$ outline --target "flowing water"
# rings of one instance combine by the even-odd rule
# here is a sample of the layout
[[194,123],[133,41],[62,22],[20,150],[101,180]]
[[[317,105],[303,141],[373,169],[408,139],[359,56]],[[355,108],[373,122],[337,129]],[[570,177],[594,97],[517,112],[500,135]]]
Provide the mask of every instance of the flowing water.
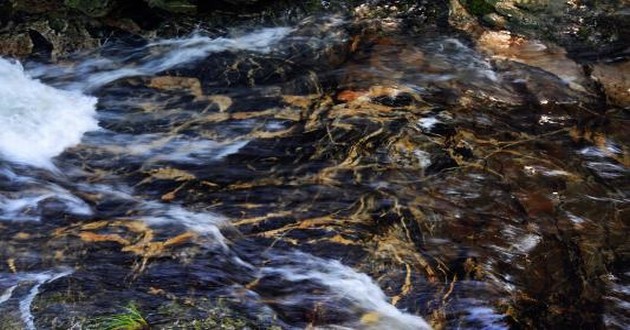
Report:
[[353,35],[352,23],[337,17],[320,17],[292,26],[237,30],[221,36],[198,34],[177,39],[113,43],[93,52],[47,64],[0,59],[0,279],[0,325],[4,328],[68,328],[89,323],[91,318],[114,313],[131,301],[139,305],[154,329],[194,328],[187,320],[204,319],[221,307],[220,319],[241,317],[257,328],[394,329],[463,328],[558,327],[570,324],[590,328],[622,328],[630,322],[627,260],[628,160],[627,111],[610,106],[597,97],[543,69],[514,61],[494,59],[457,35],[432,31],[413,36]]

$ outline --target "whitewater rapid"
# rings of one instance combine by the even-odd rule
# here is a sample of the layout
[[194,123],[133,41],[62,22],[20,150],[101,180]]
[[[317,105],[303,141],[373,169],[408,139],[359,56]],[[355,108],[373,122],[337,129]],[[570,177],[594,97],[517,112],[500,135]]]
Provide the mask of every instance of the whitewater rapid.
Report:
[[50,169],[54,168],[51,159],[70,147],[80,143],[82,137],[85,132],[98,129],[98,123],[95,117],[97,99],[79,92],[62,90],[46,85],[36,79],[31,78],[24,70],[20,63],[0,58],[0,156],[4,159],[12,162]]

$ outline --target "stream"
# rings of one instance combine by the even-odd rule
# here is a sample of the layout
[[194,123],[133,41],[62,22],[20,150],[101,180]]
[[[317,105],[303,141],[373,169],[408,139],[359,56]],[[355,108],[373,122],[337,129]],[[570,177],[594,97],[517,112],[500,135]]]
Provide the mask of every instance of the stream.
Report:
[[143,40],[113,40],[97,49],[47,63],[0,58],[0,329],[87,329],[95,317],[114,314],[133,301],[154,329],[405,329],[624,328],[630,323],[630,271],[628,260],[628,111],[608,104],[582,85],[581,77],[559,74],[570,61],[544,51],[541,43],[526,49],[528,62],[494,57],[458,33],[435,31],[405,35],[357,34],[347,18],[332,15],[311,17],[293,25],[230,29],[221,33],[200,30],[182,38]]

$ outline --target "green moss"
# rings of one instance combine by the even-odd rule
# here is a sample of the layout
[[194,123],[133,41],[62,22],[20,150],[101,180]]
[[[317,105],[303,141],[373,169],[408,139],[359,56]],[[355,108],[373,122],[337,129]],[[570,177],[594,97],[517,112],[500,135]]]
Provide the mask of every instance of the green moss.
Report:
[[470,13],[476,16],[482,17],[483,16],[495,12],[494,5],[489,2],[485,0],[464,0],[464,4]]
[[264,317],[260,319],[250,319],[225,304],[220,299],[215,301],[210,301],[198,300],[196,306],[192,306],[184,305],[175,301],[172,301],[161,306],[156,310],[161,319],[170,320],[166,323],[158,321],[159,325],[156,325],[155,329],[165,329],[173,330],[177,329],[196,330],[204,330],[208,329],[227,330],[265,329],[274,330],[281,330],[282,328],[274,324],[274,321]]

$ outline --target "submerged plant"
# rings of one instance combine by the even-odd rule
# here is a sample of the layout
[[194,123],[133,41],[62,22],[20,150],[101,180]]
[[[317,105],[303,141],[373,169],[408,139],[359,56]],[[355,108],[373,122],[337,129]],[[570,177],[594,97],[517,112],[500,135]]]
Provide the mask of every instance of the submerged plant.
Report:
[[125,312],[111,316],[103,317],[96,319],[92,328],[103,330],[149,330],[149,325],[142,315],[135,304],[131,303],[124,308]]

